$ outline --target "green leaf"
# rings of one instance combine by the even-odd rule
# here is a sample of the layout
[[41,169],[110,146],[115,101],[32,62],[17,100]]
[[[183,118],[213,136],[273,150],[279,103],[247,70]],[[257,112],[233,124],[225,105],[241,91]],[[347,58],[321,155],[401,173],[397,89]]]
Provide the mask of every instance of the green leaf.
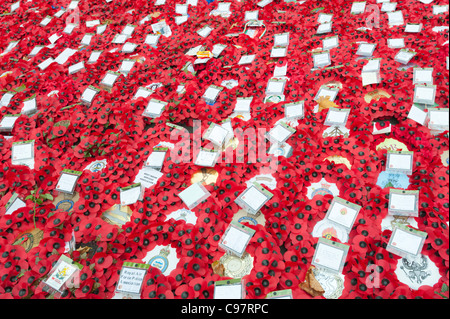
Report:
[[53,197],[51,194],[47,193],[48,194],[41,194],[40,196],[41,198],[46,199],[52,201],[53,201],[54,198]]
[[448,285],[444,283],[441,289],[441,292],[445,292],[449,291],[449,286]]
[[24,199],[27,200],[32,200],[35,198],[31,195],[29,195]]
[[39,205],[41,205],[43,203],[42,199],[38,198],[34,200],[36,201],[35,202]]

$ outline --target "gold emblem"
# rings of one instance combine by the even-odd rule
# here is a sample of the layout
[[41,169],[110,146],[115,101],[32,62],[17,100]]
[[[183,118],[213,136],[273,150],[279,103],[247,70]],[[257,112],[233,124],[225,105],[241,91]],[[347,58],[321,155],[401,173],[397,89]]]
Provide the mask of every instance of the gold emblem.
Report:
[[224,270],[223,274],[227,277],[237,278],[241,278],[249,274],[253,267],[253,262],[254,258],[249,254],[246,251],[241,258],[229,254],[225,254],[220,258],[219,263],[223,265]]
[[383,90],[375,89],[375,90],[370,92],[365,95],[364,99],[366,103],[370,103],[372,100],[379,101],[381,98],[386,97],[384,98],[389,98],[392,96]]
[[107,222],[108,223],[114,225],[121,226],[130,221],[131,220],[132,210],[128,207],[130,206],[124,206],[118,205],[116,204],[107,210],[103,213],[101,218]]
[[191,179],[191,183],[194,184],[198,182],[200,182],[204,185],[208,185],[215,184],[219,175],[217,171],[211,168],[200,168],[202,169],[196,171],[192,176]]

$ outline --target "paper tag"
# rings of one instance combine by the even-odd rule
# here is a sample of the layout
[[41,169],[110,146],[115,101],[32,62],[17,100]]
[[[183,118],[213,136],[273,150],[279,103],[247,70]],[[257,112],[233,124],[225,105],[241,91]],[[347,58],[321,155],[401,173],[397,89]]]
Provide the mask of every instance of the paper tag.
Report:
[[419,191],[413,190],[403,190],[390,188],[389,193],[389,197],[388,212],[390,215],[405,216],[411,216],[416,217],[418,216],[419,196]]
[[361,206],[355,204],[338,197],[334,197],[325,217],[325,218],[341,226],[347,230],[347,232],[350,232],[352,228],[358,214],[361,208]]
[[406,226],[407,225],[402,225],[396,224],[393,229],[391,236],[386,249],[391,252],[402,257],[412,256],[416,256],[420,254],[427,236],[427,232],[422,232]]
[[[214,284],[214,299],[243,299],[243,288],[242,279],[229,279],[231,280],[216,281]],[[269,0],[267,1],[273,1]]]
[[252,214],[257,214],[262,207],[273,197],[273,194],[271,193],[258,183],[256,181],[241,194],[238,197],[235,201],[239,206],[248,212]]
[[412,174],[413,166],[413,156],[414,152],[408,151],[388,151],[387,154],[386,167],[386,171],[398,172],[403,173],[408,175]]
[[210,196],[210,194],[203,185],[200,182],[198,183],[193,184],[178,194],[178,195],[186,205],[188,209],[192,209],[194,208],[204,200]]
[[61,173],[61,174],[58,180],[57,185],[55,189],[56,190],[63,193],[73,194],[78,180],[82,173],[83,172],[64,169]]
[[142,288],[143,281],[148,269],[151,268],[149,264],[136,263],[130,262],[124,262],[122,267],[120,271],[120,276],[116,288],[116,292],[128,294],[140,295]]
[[323,238],[319,238],[316,247],[314,255],[312,260],[311,265],[316,266],[318,268],[322,268],[333,273],[337,274],[341,273],[348,253],[349,247],[348,245],[343,244]]
[[225,231],[219,243],[219,247],[231,254],[240,257],[243,255],[248,244],[255,232],[256,231],[242,224],[235,221],[231,221],[231,222]]

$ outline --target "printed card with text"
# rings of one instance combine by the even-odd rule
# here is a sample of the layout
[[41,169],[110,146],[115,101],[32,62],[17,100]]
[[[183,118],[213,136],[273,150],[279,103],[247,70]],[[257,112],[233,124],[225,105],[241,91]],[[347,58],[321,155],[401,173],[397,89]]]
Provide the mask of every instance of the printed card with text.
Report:
[[322,268],[332,273],[337,274],[343,273],[342,272],[350,246],[345,244],[339,243],[322,237],[319,238],[316,246],[315,251],[311,264],[312,265],[318,268]]
[[235,221],[231,221],[231,222],[225,231],[219,243],[219,247],[226,251],[228,253],[240,257],[243,255],[249,242],[255,233],[255,230],[252,229],[239,222]]
[[213,299],[244,299],[245,292],[244,291],[244,286],[241,278],[232,279],[217,281],[214,284],[214,290]]
[[344,199],[337,197],[335,197],[331,203],[326,215],[325,218],[326,219],[340,226],[341,226],[349,232],[350,232],[357,217],[359,212],[362,207],[354,203],[352,203]]
[[405,190],[390,188],[389,193],[389,197],[388,212],[390,215],[405,216],[409,216],[416,217],[418,216],[419,198],[419,190]]
[[140,183],[136,183],[126,187],[120,188],[120,205],[124,206],[131,205],[135,203],[140,199],[142,191],[142,188]]
[[147,272],[151,265],[147,264],[130,262],[124,262],[120,271],[120,275],[119,279],[117,283],[115,292],[120,294],[131,295],[133,299],[140,299],[140,295],[142,290],[143,285],[143,281]]
[[56,190],[60,192],[69,194],[73,194],[76,186],[77,186],[77,182],[83,172],[79,171],[64,169],[61,173],[57,183],[57,185],[55,189]]
[[242,208],[248,212],[252,214],[257,214],[262,207],[273,197],[273,194],[264,188],[260,183],[254,182],[253,184],[241,193],[235,201]]
[[428,234],[425,232],[420,231],[407,226],[407,225],[396,224],[396,225],[393,229],[391,236],[386,249],[392,253],[400,256],[405,258],[408,256],[416,256],[420,254]]
[[414,152],[410,151],[387,151],[386,171],[403,173],[407,175],[412,174],[413,168],[413,160]]
[[210,196],[211,195],[207,189],[203,186],[201,182],[198,182],[193,184],[184,190],[179,193],[178,195],[189,209],[191,209],[195,207]]

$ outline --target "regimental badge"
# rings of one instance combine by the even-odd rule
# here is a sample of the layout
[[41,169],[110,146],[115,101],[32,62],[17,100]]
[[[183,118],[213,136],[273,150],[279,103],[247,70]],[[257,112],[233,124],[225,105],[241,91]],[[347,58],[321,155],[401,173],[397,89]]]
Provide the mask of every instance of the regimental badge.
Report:
[[104,220],[110,224],[114,225],[121,226],[130,221],[132,213],[133,213],[130,207],[128,206],[123,206],[115,204],[115,205],[110,208],[103,213],[101,217]]
[[242,209],[241,209],[236,213],[235,213],[232,219],[233,220],[242,223],[246,222],[250,224],[255,226],[259,224],[263,226],[265,225],[265,215],[260,212],[259,212],[255,214],[250,214],[246,211]]
[[167,270],[169,266],[169,262],[168,257],[170,253],[170,249],[168,247],[164,247],[160,250],[159,254],[151,258],[148,262],[149,265],[158,269],[163,273]]
[[339,190],[336,185],[337,184],[327,182],[326,179],[322,178],[321,182],[310,184],[312,185],[308,187],[307,196],[310,199],[314,198],[314,196],[319,195],[326,195],[328,194],[334,196],[339,196],[340,191]]
[[36,228],[24,232],[17,237],[14,242],[13,245],[18,245],[23,247],[27,253],[32,249],[38,246],[40,241],[43,239],[43,231],[37,228]]
[[344,156],[332,155],[334,156],[329,156],[323,160],[330,160],[328,161],[333,162],[336,164],[344,164],[349,169],[351,169],[352,166],[350,162],[347,158],[343,157]]
[[388,138],[384,140],[384,141],[377,145],[376,149],[377,151],[381,150],[400,151],[409,151],[406,145],[403,143],[397,140],[390,138]]
[[234,278],[242,278],[250,273],[253,267],[253,262],[254,258],[249,254],[246,251],[241,258],[230,254],[225,254],[220,258],[219,262],[223,265],[224,269],[224,276]]
[[194,173],[191,178],[191,183],[194,184],[201,181],[202,185],[214,185],[216,182],[219,174],[218,173],[215,169],[209,168],[201,168]]
[[76,202],[78,201],[79,197],[79,193],[75,192],[73,194],[63,193],[60,192],[58,196],[54,199],[53,204],[54,204],[56,209],[60,209],[64,211],[65,212],[71,212],[73,209]]

